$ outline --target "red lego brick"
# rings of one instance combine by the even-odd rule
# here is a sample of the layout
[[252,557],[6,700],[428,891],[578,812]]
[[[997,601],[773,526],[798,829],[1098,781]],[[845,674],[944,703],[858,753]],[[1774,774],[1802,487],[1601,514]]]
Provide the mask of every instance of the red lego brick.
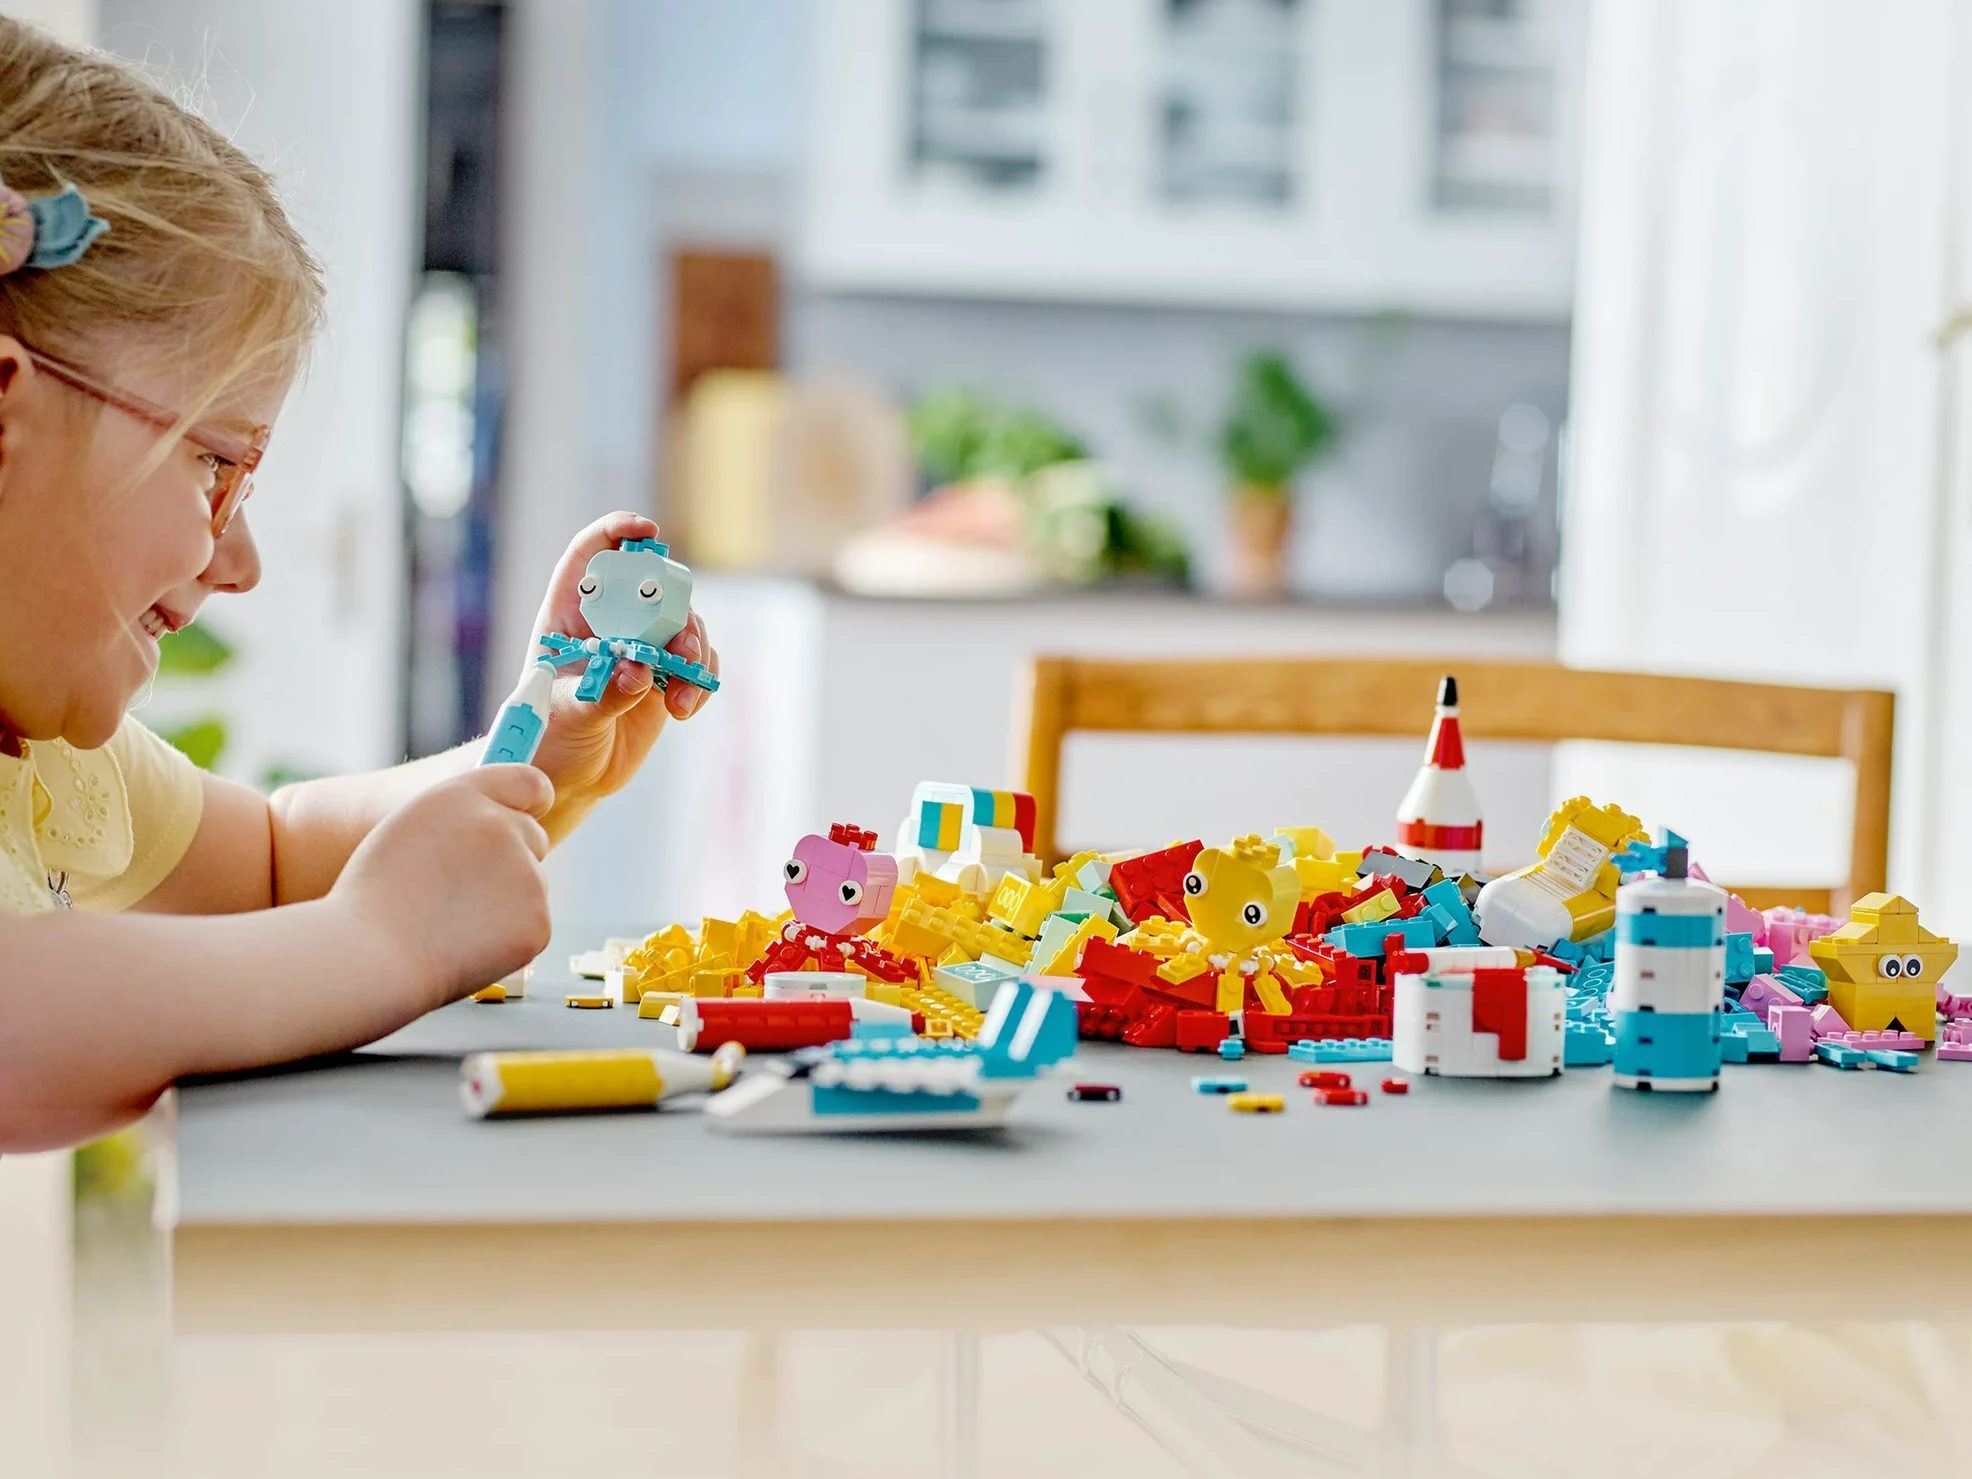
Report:
[[828,836],[831,842],[850,845],[867,852],[875,851],[878,836],[873,832],[845,823],[831,824]]
[[1224,1012],[1194,1011],[1179,1011],[1176,1015],[1175,1046],[1183,1051],[1217,1053],[1220,1044],[1229,1034],[1229,1018]]
[[701,1023],[697,1046],[708,1053],[728,1041],[737,1041],[750,1051],[777,1052],[849,1039],[853,1030],[853,1009],[847,998],[811,1001],[707,998],[695,1003]]
[[1177,1046],[1176,1033],[1178,1010],[1166,1004],[1158,1003],[1151,1005],[1141,1017],[1124,1030],[1121,1040],[1127,1045],[1146,1048],[1173,1048]]
[[1312,1070],[1301,1073],[1298,1078],[1298,1082],[1301,1087],[1319,1089],[1347,1089],[1353,1086],[1351,1076],[1345,1072],[1320,1070]]
[[1161,984],[1157,975],[1159,960],[1149,953],[1118,945],[1111,941],[1091,937],[1084,947],[1076,973],[1086,978],[1103,977],[1153,990]]
[[1517,968],[1492,968],[1473,971],[1472,1008],[1472,1026],[1475,1031],[1492,1032],[1498,1037],[1498,1058],[1503,1061],[1523,1061],[1526,1056],[1527,1020],[1527,995],[1525,970]]
[[1112,864],[1109,880],[1125,913],[1135,922],[1159,912],[1168,918],[1188,920],[1188,912],[1183,909],[1183,880],[1203,846],[1202,841],[1196,840]]
[[1398,1078],[1387,1078],[1381,1081],[1381,1088],[1384,1093],[1394,1095],[1402,1095],[1408,1092],[1409,1080]]
[[1313,1096],[1314,1102],[1326,1106],[1362,1106],[1367,1104],[1369,1095],[1364,1091],[1351,1088],[1318,1089]]

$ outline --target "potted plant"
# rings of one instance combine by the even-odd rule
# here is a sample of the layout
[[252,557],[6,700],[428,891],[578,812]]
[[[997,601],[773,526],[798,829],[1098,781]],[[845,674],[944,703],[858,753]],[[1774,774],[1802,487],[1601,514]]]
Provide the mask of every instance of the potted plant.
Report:
[[1240,366],[1231,403],[1219,435],[1220,458],[1231,486],[1232,512],[1233,584],[1237,594],[1259,597],[1278,595],[1285,587],[1285,557],[1291,528],[1293,479],[1334,445],[1339,429],[1336,417],[1296,375],[1291,365],[1278,352],[1262,351],[1249,354]]

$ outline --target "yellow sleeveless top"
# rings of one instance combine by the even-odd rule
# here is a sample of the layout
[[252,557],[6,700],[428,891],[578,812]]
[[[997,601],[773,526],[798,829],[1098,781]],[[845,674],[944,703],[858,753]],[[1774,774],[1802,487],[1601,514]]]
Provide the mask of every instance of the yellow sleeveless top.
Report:
[[79,750],[59,740],[24,743],[22,757],[0,755],[0,912],[23,914],[59,909],[56,887],[63,886],[76,907],[117,911],[139,902],[170,874],[190,846],[202,813],[202,775],[191,762],[134,719],[126,718],[110,742],[96,751]]

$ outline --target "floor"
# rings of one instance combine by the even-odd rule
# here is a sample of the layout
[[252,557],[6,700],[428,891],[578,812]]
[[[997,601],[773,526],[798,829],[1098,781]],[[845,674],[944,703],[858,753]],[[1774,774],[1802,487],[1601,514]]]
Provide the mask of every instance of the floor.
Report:
[[[1359,1327],[1293,1333],[1200,1329],[873,1332],[434,1335],[379,1337],[168,1337],[162,1247],[153,1230],[142,1154],[91,1160],[79,1195],[64,1158],[0,1160],[0,1474],[30,1479],[76,1476],[497,1476],[581,1474],[889,1479],[1034,1479],[1054,1475],[1308,1475],[1312,1474],[1694,1476],[1972,1473],[1972,1432],[1961,1418],[1972,1387],[1972,1330],[1866,1321],[1817,1269],[1749,1268],[1747,1277],[1797,1283],[1808,1325],[1506,1327],[1416,1335]],[[1228,1255],[1264,1266],[1266,1249],[1234,1249]]]

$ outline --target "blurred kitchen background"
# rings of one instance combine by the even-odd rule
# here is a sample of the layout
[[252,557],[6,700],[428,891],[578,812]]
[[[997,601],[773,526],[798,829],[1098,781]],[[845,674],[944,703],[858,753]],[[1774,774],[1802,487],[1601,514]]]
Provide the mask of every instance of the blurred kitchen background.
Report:
[[[891,831],[917,778],[1006,783],[1022,662],[1030,652],[1428,651],[1893,687],[1901,692],[1896,885],[1946,913],[1972,882],[1972,849],[1943,818],[1970,814],[1955,745],[1972,688],[1953,650],[1967,505],[1955,318],[1964,282],[1966,16],[1946,0],[1727,0],[154,0],[6,1],[154,69],[275,168],[331,273],[332,333],[279,429],[252,515],[270,566],[261,591],[213,610],[202,672],[161,685],[146,718],[199,731],[217,766],[251,780],[383,764],[476,734],[515,679],[547,572],[577,527],[616,506],[653,511],[695,571],[728,686],[555,861],[565,913],[632,926],[763,902],[790,839],[836,818]],[[1067,832],[1083,840],[1145,843],[1315,820],[1343,837],[1378,835],[1417,760],[1415,745],[1078,743],[1069,752]],[[1840,767],[1523,751],[1474,738],[1497,864],[1521,861],[1552,793],[1587,784],[1694,835],[1718,874],[1827,882],[1845,855]]]

